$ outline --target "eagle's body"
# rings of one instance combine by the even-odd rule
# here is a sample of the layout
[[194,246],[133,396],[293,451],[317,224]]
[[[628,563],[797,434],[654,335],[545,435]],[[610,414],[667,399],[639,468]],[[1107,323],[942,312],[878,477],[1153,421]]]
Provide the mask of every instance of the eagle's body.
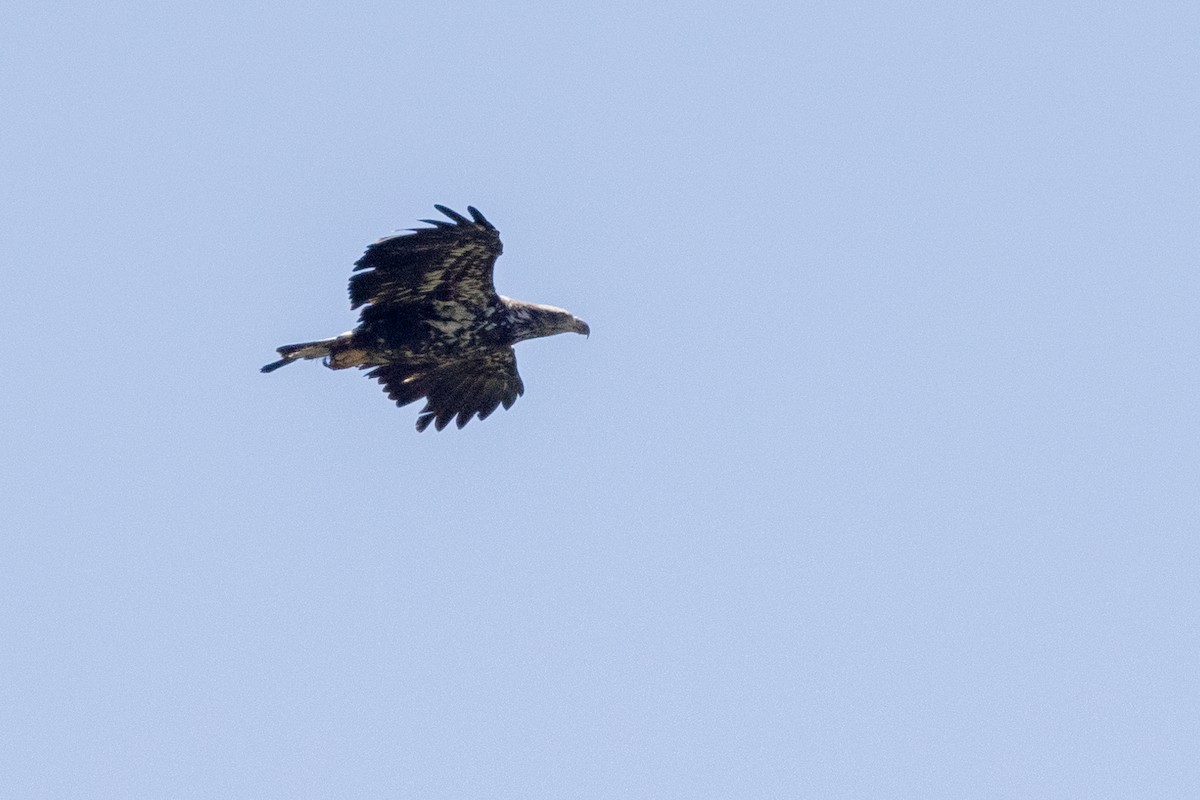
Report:
[[427,402],[416,423],[421,432],[432,422],[439,431],[454,418],[460,428],[476,414],[483,420],[502,404],[507,410],[525,390],[517,370],[513,345],[519,341],[567,332],[589,333],[588,325],[563,309],[511,300],[495,293],[492,269],[503,248],[497,230],[474,207],[468,207],[471,220],[441,205],[435,207],[453,221],[422,220],[435,226],[385,238],[370,246],[356,264],[349,284],[352,308],[362,308],[357,328],[334,338],[277,348],[282,358],[262,368],[267,373],[295,360],[321,358],[332,369],[355,367],[370,369],[369,376],[380,381],[391,399],[401,406],[424,397]]

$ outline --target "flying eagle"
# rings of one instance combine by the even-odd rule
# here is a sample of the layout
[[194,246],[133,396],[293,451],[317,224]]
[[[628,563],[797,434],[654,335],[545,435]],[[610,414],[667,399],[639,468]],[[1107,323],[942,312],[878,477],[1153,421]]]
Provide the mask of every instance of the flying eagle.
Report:
[[424,397],[427,401],[417,420],[416,429],[422,432],[432,423],[439,432],[453,419],[460,429],[475,415],[484,420],[501,405],[507,410],[525,390],[518,372],[513,345],[520,341],[567,332],[589,335],[589,325],[561,308],[518,301],[496,294],[492,270],[503,249],[497,229],[474,207],[468,207],[470,219],[440,204],[434,207],[450,220],[420,220],[433,226],[386,237],[369,246],[356,264],[348,285],[352,309],[362,308],[356,328],[333,338],[278,347],[279,360],[261,368],[268,373],[296,360],[321,358],[329,369],[366,368],[400,407]]

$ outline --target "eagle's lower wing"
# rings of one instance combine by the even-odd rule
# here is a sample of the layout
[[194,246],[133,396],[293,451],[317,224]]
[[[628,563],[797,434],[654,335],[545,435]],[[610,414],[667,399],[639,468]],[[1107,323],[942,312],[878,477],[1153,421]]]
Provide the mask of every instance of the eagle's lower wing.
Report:
[[501,405],[508,409],[525,390],[517,370],[514,350],[510,347],[479,357],[425,365],[391,364],[378,367],[367,373],[382,384],[389,397],[401,407],[425,396],[426,403],[416,423],[417,431],[423,431],[432,421],[439,432],[454,418],[460,429],[476,414],[482,421]]
[[464,307],[464,311],[475,313],[498,302],[493,282],[494,263],[503,250],[498,231],[477,209],[469,206],[470,219],[440,205],[435,207],[452,221],[422,220],[435,226],[381,239],[370,246],[356,263],[348,286],[353,309],[369,304],[360,314],[364,323],[393,313],[402,314],[414,307],[424,307],[433,301],[450,302]]

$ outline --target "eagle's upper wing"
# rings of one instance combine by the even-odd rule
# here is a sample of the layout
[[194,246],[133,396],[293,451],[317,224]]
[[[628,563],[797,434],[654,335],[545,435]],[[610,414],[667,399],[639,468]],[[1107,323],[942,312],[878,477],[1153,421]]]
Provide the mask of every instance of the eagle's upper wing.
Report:
[[476,208],[468,207],[471,220],[442,205],[435,205],[436,209],[453,221],[421,220],[435,226],[383,238],[368,247],[364,254],[355,264],[349,287],[352,309],[371,303],[362,313],[362,319],[407,306],[438,300],[459,303],[474,311],[499,302],[493,283],[493,267],[502,249],[498,231]]
[[513,348],[507,347],[473,358],[421,365],[395,363],[374,368],[367,374],[380,382],[391,399],[401,406],[423,397],[427,400],[416,423],[417,431],[424,431],[432,421],[439,432],[454,418],[461,429],[476,413],[482,421],[501,405],[508,409],[525,390],[518,372]]

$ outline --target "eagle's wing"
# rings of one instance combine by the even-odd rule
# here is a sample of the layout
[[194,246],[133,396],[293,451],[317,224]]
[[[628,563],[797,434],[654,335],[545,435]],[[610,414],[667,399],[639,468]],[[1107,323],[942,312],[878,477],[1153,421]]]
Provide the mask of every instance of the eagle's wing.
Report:
[[472,313],[499,302],[493,283],[493,267],[502,249],[498,231],[476,208],[468,207],[471,220],[444,206],[436,205],[436,209],[453,221],[421,220],[434,226],[383,238],[368,247],[363,256],[356,262],[349,286],[352,309],[371,304],[360,313],[363,321],[434,301],[447,301],[465,306]]
[[482,421],[502,405],[507,410],[525,390],[518,372],[513,348],[509,347],[473,358],[421,365],[395,363],[374,368],[367,374],[380,382],[391,399],[400,407],[425,396],[426,403],[416,423],[417,431],[423,431],[432,421],[439,432],[454,418],[461,429],[476,413]]

